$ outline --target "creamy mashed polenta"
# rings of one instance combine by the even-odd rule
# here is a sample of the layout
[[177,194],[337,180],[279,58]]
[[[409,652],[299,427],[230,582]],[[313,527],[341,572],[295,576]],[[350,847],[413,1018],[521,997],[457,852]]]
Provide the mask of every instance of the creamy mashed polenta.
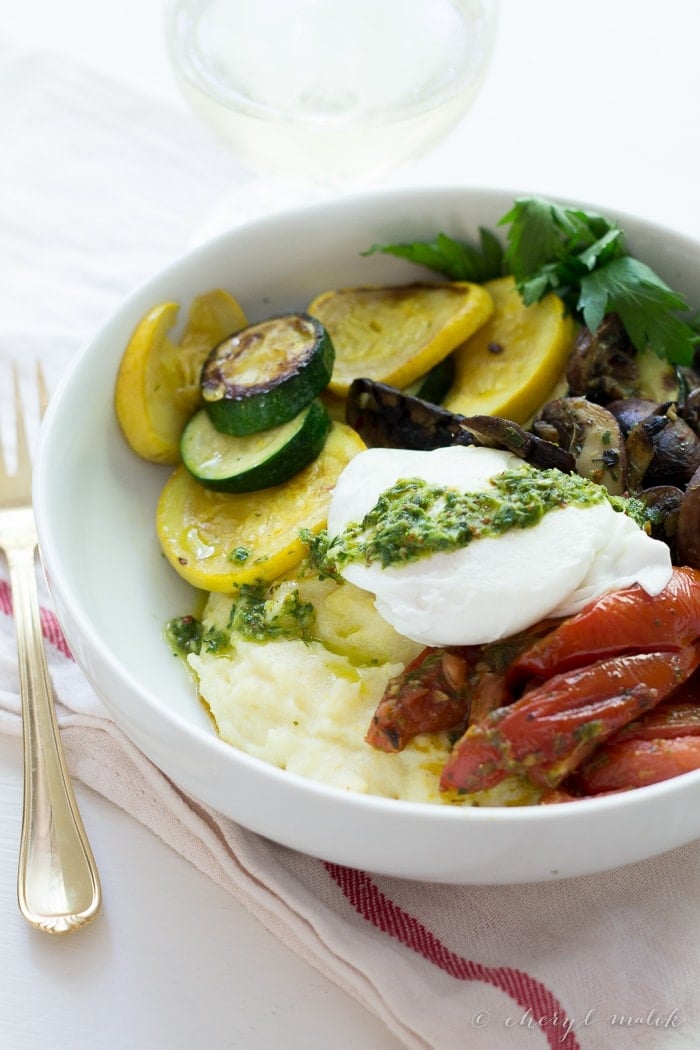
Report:
[[437,781],[449,749],[446,741],[426,738],[397,755],[382,754],[363,742],[373,712],[389,678],[401,670],[402,664],[385,664],[375,667],[355,667],[347,657],[330,653],[319,643],[280,639],[263,645],[238,641],[233,657],[195,656],[190,661],[199,678],[201,693],[209,706],[220,736],[229,743],[280,768],[347,790],[426,801],[439,801]]
[[423,647],[399,635],[375,611],[371,595],[351,585],[313,578],[289,581],[271,590],[266,606],[269,623],[280,623],[280,611],[293,595],[295,609],[313,610],[306,623],[306,637],[271,637],[254,641],[236,626],[238,618],[232,615],[233,601],[230,596],[211,594],[204,613],[203,628],[218,636],[225,633],[226,645],[190,655],[188,661],[197,678],[200,697],[209,710],[219,736],[229,744],[282,769],[345,790],[427,803],[476,802],[501,805],[523,802],[522,788],[509,784],[471,798],[447,798],[439,792],[439,778],[451,746],[447,733],[422,734],[397,755],[380,752],[365,742],[365,734],[386,685]]

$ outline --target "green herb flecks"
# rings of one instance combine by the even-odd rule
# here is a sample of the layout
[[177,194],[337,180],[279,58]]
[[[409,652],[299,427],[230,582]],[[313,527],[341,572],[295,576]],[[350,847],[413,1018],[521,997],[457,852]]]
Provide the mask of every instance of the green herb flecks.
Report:
[[186,615],[174,618],[167,622],[165,630],[166,639],[174,654],[185,657],[191,653],[199,653],[201,646],[203,634],[203,627],[201,621],[192,615]]
[[228,560],[235,563],[245,563],[250,558],[251,554],[250,550],[241,546],[232,549],[228,555]]
[[231,651],[231,641],[229,633],[227,631],[211,626],[203,634],[200,652],[222,654]]
[[641,500],[632,496],[619,496],[607,493],[607,499],[615,511],[624,513],[634,521],[640,529],[650,532],[650,525],[654,520],[654,511]]
[[503,247],[497,236],[485,228],[480,228],[480,243],[478,248],[464,241],[454,239],[443,233],[438,234],[434,241],[384,245],[376,244],[362,254],[367,255],[378,253],[390,254],[418,265],[424,266],[452,281],[466,281],[481,283],[503,274]]
[[230,649],[230,636],[226,631],[213,627],[205,628],[201,620],[191,615],[187,615],[171,619],[166,625],[166,638],[174,654],[185,658],[191,654],[198,654],[202,652],[221,653]]
[[232,604],[228,624],[231,633],[249,641],[262,642],[282,638],[294,638],[307,641],[311,638],[315,617],[314,607],[311,603],[301,601],[297,587],[280,586],[272,589],[262,585],[245,585],[240,588]]
[[339,583],[343,582],[337,568],[328,556],[329,538],[326,530],[322,529],[317,534],[308,529],[301,529],[299,533],[300,538],[309,548],[304,562],[303,569],[308,569],[320,579],[332,579]]

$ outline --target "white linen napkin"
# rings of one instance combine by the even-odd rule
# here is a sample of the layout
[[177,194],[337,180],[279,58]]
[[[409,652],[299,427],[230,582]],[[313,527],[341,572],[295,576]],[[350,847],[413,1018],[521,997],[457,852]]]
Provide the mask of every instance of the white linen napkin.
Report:
[[[307,857],[266,841],[186,797],[128,741],[111,720],[69,654],[40,579],[43,620],[62,736],[72,774],[132,815],[252,911],[277,936],[382,1019],[407,1047],[445,1050],[562,1047],[566,1050],[689,1049],[697,1045],[700,1025],[698,876],[700,853],[697,843],[615,872],[533,886],[439,886],[381,877]],[[43,55],[17,61],[0,55],[0,110],[6,142],[0,174],[0,227],[7,242],[3,258],[0,360],[41,357],[51,386],[82,341],[126,292],[185,246],[213,200],[246,177],[193,122],[90,73]],[[0,571],[0,731],[20,738],[21,722],[10,594],[4,565]],[[1,111],[11,83],[14,117]]]

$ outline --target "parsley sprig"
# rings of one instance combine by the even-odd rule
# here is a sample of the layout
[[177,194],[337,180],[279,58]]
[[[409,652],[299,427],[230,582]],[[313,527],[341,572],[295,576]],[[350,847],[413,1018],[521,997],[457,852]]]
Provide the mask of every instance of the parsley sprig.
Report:
[[553,290],[562,298],[572,313],[579,315],[590,330],[595,330],[608,312],[618,314],[633,345],[639,350],[649,347],[659,356],[681,365],[691,365],[698,340],[697,332],[675,312],[689,309],[685,299],[666,285],[647,265],[627,253],[622,227],[598,215],[574,208],[565,208],[540,197],[517,200],[513,208],[500,220],[499,225],[510,225],[505,261],[514,277],[524,302],[529,305]]
[[684,298],[665,284],[648,266],[630,255],[626,248],[623,230],[617,223],[579,208],[568,208],[538,197],[518,199],[497,225],[508,226],[505,252],[498,238],[491,231],[480,227],[478,247],[440,233],[433,241],[373,246],[365,254],[384,252],[427,267],[450,280],[485,281],[510,272],[526,305],[531,305],[552,291],[561,297],[569,311],[594,332],[607,314],[617,312],[634,346],[639,350],[649,347],[658,355],[677,365],[691,365],[700,339],[697,322],[687,321],[677,315],[689,308]]
[[467,281],[481,283],[503,274],[504,249],[498,237],[486,228],[480,228],[479,233],[480,242],[478,247],[467,242],[454,239],[443,233],[438,234],[434,241],[427,242],[419,241],[402,244],[381,245],[375,244],[363,254],[370,255],[379,252],[392,255],[426,267],[453,281]]

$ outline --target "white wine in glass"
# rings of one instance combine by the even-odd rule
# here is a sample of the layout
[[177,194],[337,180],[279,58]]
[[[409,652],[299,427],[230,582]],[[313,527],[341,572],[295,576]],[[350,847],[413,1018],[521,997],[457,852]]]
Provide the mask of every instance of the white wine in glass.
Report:
[[483,82],[495,40],[498,0],[171,0],[167,10],[167,44],[176,78],[193,111],[227,144],[246,167],[289,186],[352,188],[372,183],[422,154],[454,128],[472,104]]

